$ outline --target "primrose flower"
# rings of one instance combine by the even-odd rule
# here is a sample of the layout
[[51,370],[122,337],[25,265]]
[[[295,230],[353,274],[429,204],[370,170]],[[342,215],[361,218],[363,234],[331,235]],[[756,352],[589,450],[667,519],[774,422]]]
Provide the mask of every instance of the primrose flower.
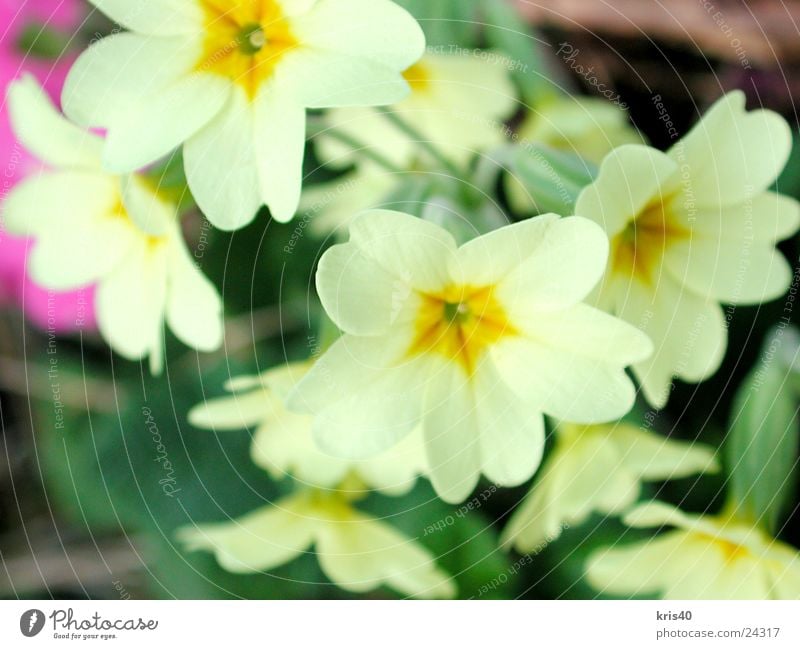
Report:
[[13,233],[36,239],[29,263],[30,276],[36,283],[56,291],[71,290],[97,283],[95,307],[99,330],[114,350],[130,360],[149,356],[153,372],[160,371],[164,320],[183,343],[204,351],[216,349],[222,342],[222,304],[216,290],[194,265],[182,236],[176,205],[167,197],[163,196],[147,177],[136,175],[119,177],[103,171],[100,164],[102,138],[78,128],[62,117],[30,76],[12,85],[9,91],[10,112],[16,133],[25,147],[50,167],[16,185],[6,202],[6,227]]
[[270,370],[259,376],[235,378],[226,385],[232,396],[209,400],[193,408],[189,414],[189,420],[194,426],[221,431],[256,427],[252,444],[252,458],[255,464],[268,471],[277,481],[289,474],[301,483],[322,488],[334,488],[345,480],[348,475],[354,474],[368,486],[390,495],[399,495],[412,489],[417,476],[425,472],[425,457],[420,433],[407,436],[402,443],[375,457],[365,461],[354,461],[334,457],[320,451],[312,439],[312,416],[289,412],[284,405],[286,397],[293,386],[312,366],[308,363],[294,363]]
[[665,153],[638,144],[618,147],[604,159],[596,180],[581,192],[574,211],[602,225],[612,243],[608,269],[599,293],[598,305],[642,329],[652,337],[656,350],[652,357],[633,366],[647,399],[658,408],[667,402],[672,376],[694,383],[707,378],[719,368],[727,343],[726,323],[720,303],[755,304],[778,297],[789,288],[792,272],[784,257],[775,249],[775,243],[795,233],[800,225],[800,208],[796,200],[767,191],[785,164],[791,147],[790,126],[778,115],[766,110],[746,112],[744,94],[736,91],[720,99],[690,133]]
[[[517,131],[517,139],[523,143],[542,144],[557,150],[576,155],[595,165],[599,164],[605,156],[615,148],[625,144],[643,143],[643,138],[631,124],[626,111],[614,103],[602,99],[581,97],[558,97],[547,99],[528,112]],[[512,208],[518,213],[526,214],[534,211],[535,205],[527,190],[517,177],[508,173],[506,177],[506,192]]]
[[455,586],[449,575],[437,567],[432,552],[384,522],[355,510],[347,493],[311,489],[292,495],[231,522],[181,528],[177,533],[178,539],[190,550],[205,550],[213,552],[221,566],[230,572],[251,573],[270,570],[288,562],[314,548],[323,571],[330,580],[346,590],[361,593],[386,585],[403,594],[423,598],[447,598],[455,596]]
[[574,421],[597,422],[618,418],[630,409],[635,391],[623,368],[652,352],[648,338],[631,326],[581,303],[602,274],[606,263],[607,241],[601,229],[586,219],[545,215],[497,230],[458,247],[449,233],[434,224],[401,213],[377,210],[357,215],[350,227],[350,242],[330,248],[321,259],[315,282],[326,312],[344,333],[300,381],[288,398],[289,409],[316,414],[312,431],[325,452],[351,458],[368,457],[392,447],[413,430],[422,427],[429,474],[441,498],[456,503],[471,493],[481,472],[500,485],[517,485],[530,478],[540,461],[544,439],[543,413]]
[[744,521],[728,516],[689,515],[665,503],[651,502],[633,509],[624,519],[627,525],[638,528],[669,526],[677,528],[647,540],[598,551],[590,556],[587,566],[587,578],[592,587],[603,593],[620,596],[651,595],[658,593],[665,599],[800,599],[800,556],[796,549],[771,537],[765,532]]
[[[506,67],[486,59],[457,55],[427,53],[402,73],[412,90],[408,96],[391,107],[391,111],[412,126],[455,164],[464,164],[476,153],[502,144],[505,138],[502,122],[514,112],[517,104],[514,87]],[[326,123],[336,131],[343,132],[377,151],[400,168],[414,166],[424,154],[416,143],[378,112],[369,107],[336,108],[327,114]],[[317,148],[322,159],[335,166],[345,166],[355,162],[369,167],[371,163],[338,141],[323,136],[317,139]]]
[[713,450],[702,445],[672,440],[621,421],[621,423],[597,426],[581,426],[563,423],[556,428],[556,446],[544,465],[534,488],[514,514],[503,534],[503,543],[511,545],[522,553],[530,552],[558,538],[564,528],[584,523],[593,511],[608,515],[619,514],[632,506],[640,495],[642,482],[675,479],[718,469]]
[[224,229],[238,229],[252,220],[261,204],[268,205],[275,219],[288,222],[294,214],[300,197],[305,140],[306,108],[388,104],[403,98],[410,89],[400,73],[422,55],[425,39],[419,26],[407,12],[388,0],[156,0],[136,4],[126,0],[92,0],[94,6],[131,31],[99,40],[78,59],[68,78],[63,97],[65,114],[83,126],[102,127],[109,132],[102,156],[106,168],[122,174],[146,166],[183,143],[187,180],[197,203],[213,224]]

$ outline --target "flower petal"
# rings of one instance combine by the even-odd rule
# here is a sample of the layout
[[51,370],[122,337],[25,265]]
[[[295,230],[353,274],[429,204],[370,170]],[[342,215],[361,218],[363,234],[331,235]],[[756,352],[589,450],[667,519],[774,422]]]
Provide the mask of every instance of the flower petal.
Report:
[[171,238],[167,271],[169,275],[166,309],[166,319],[170,328],[183,343],[196,349],[208,352],[218,349],[222,345],[224,331],[222,314],[223,310],[222,300],[213,284],[203,275],[190,258],[180,232],[175,232]]
[[788,160],[792,142],[791,129],[785,120],[776,113],[766,110],[745,111],[745,94],[738,90],[726,94],[713,105],[691,131],[670,149],[668,155],[682,166],[682,176],[688,179],[683,191],[690,194],[698,207],[734,204],[748,200],[766,190],[778,176]]
[[99,329],[112,348],[128,360],[137,360],[152,352],[160,352],[167,285],[167,252],[163,242],[152,245],[142,238],[114,271],[99,284],[96,296],[96,307]]
[[370,457],[390,448],[417,426],[421,418],[423,394],[427,383],[431,380],[430,365],[424,358],[398,362],[396,337],[357,338],[345,334],[318,360],[289,397],[287,406],[295,412],[312,412],[316,414],[313,427],[315,438],[322,449],[332,455],[356,459]]
[[423,434],[425,442],[430,479],[439,497],[447,503],[458,503],[467,498],[477,484],[481,469],[481,448],[480,431],[473,388],[469,379],[455,364],[442,363],[435,379],[431,381],[425,396],[425,404],[423,414]]
[[666,267],[675,279],[699,295],[732,304],[757,304],[777,298],[788,290],[792,280],[792,270],[783,255],[775,249],[772,242],[745,240],[736,241],[726,240],[718,241],[696,237],[690,241],[676,243],[668,248],[664,258]]
[[386,210],[371,210],[357,215],[350,227],[350,242],[359,247],[363,253],[373,259],[394,277],[399,278],[415,289],[435,291],[440,290],[449,283],[448,261],[456,251],[456,245],[451,235],[437,225],[403,213]]
[[273,217],[280,222],[288,222],[295,215],[300,201],[305,145],[305,109],[294,100],[283,95],[279,86],[273,84],[265,87],[254,102],[255,149],[261,198],[269,207]]
[[349,55],[354,59],[365,58],[400,72],[404,70],[422,56],[425,46],[425,37],[418,23],[405,9],[388,0],[319,0],[308,13],[296,17],[292,22],[301,41],[311,44],[315,48]]
[[606,156],[601,164],[599,174],[595,181],[581,192],[576,203],[575,214],[591,219],[603,227],[610,239],[621,232],[633,217],[655,198],[664,197],[672,187],[679,166],[665,154],[644,145],[631,144],[618,147]]
[[367,592],[385,583],[404,594],[416,597],[452,597],[455,593],[454,584],[448,575],[437,568],[433,557],[427,549],[384,523],[354,512],[345,519],[327,524],[321,531],[317,544],[317,551],[320,563],[327,576],[339,586],[354,592]]
[[146,166],[165,156],[209,123],[225,106],[231,92],[230,81],[208,74],[194,74],[159,90],[145,101],[132,103],[126,111],[115,113],[109,125],[103,158],[104,168],[117,173],[126,173]]
[[349,243],[334,246],[325,252],[320,261],[316,276],[317,291],[326,312],[340,329],[355,335],[376,335],[385,333],[398,316],[404,305],[412,296],[411,291],[377,263],[374,259],[364,254],[359,246]]
[[103,144],[99,137],[72,124],[59,113],[33,76],[25,75],[22,79],[11,84],[8,91],[8,109],[15,135],[27,150],[44,162],[54,167],[82,168],[88,170],[99,170]]
[[92,4],[114,21],[133,31],[156,35],[171,35],[189,33],[196,33],[202,30],[203,14],[201,3],[196,0],[145,0],[141,2],[133,3],[128,0],[89,0]]
[[304,553],[312,544],[315,532],[323,523],[316,516],[315,510],[307,507],[305,495],[289,497],[228,523],[206,524],[181,528],[176,535],[189,551],[206,550],[213,552],[222,568],[235,573],[253,573],[272,569],[285,563]]
[[187,180],[198,205],[212,224],[223,230],[235,230],[248,224],[254,219],[262,202],[256,160],[254,113],[242,90],[238,90],[230,95],[228,103],[207,126],[190,138],[184,146],[184,157]]
[[653,481],[684,478],[696,474],[717,471],[719,466],[712,448],[702,444],[673,440],[649,431],[624,423],[615,425],[610,435],[610,442],[617,446],[619,455],[627,467],[643,480]]
[[516,486],[530,479],[540,464],[544,448],[545,435],[544,416],[519,399],[499,375],[491,363],[483,363],[474,376],[477,425],[480,431],[480,448],[482,471],[488,479],[500,486]]
[[237,394],[206,400],[191,409],[188,414],[188,421],[194,427],[218,431],[241,430],[260,424],[270,413],[270,402],[267,391],[262,390],[256,390],[242,394]]
[[73,121],[84,127],[111,127],[118,118],[135,108],[146,104],[156,93],[170,85],[193,69],[201,50],[201,44],[197,39],[148,37],[125,32],[111,35],[96,42],[82,53],[70,70],[62,94],[62,102],[65,114]]

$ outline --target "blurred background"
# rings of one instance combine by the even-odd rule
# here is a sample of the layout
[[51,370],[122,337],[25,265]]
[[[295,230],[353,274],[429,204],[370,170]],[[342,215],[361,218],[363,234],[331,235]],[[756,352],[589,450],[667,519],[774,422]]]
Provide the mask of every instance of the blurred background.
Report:
[[[168,339],[168,362],[163,377],[151,377],[146,367],[115,358],[93,330],[90,288],[77,295],[54,295],[29,284],[23,275],[27,243],[0,233],[0,424],[0,598],[140,598],[344,598],[350,595],[328,583],[311,554],[268,575],[234,576],[220,569],[209,554],[184,554],[174,543],[173,530],[190,521],[220,520],[241,515],[279,496],[285,488],[249,462],[249,431],[219,434],[191,429],[185,413],[202,399],[220,395],[226,378],[306,356],[315,323],[307,318],[311,273],[323,245],[295,222],[282,226],[262,217],[236,233],[217,232],[197,213],[185,221],[193,257],[224,295],[227,316],[226,347],[216,354],[199,355]],[[751,107],[764,106],[780,112],[797,130],[800,93],[800,2],[789,0],[550,0],[539,2],[518,0],[515,4],[529,27],[529,74],[542,70],[579,95],[601,96],[600,89],[613,90],[628,107],[632,121],[656,147],[664,149],[693,124],[712,101],[729,89],[742,88]],[[392,523],[430,547],[458,582],[461,597],[525,598],[594,597],[581,579],[583,558],[594,548],[630,532],[613,520],[594,519],[581,528],[569,529],[560,540],[529,561],[497,549],[497,534],[526,489],[500,490],[468,516],[437,500],[427,482],[422,481],[410,495],[387,502],[371,498],[364,507],[391,516]],[[759,359],[773,327],[799,318],[781,302],[730,311],[730,350],[722,370],[701,386],[678,385],[667,409],[656,416],[642,404],[631,419],[655,420],[654,428],[666,434],[720,445],[726,433],[733,398]],[[86,44],[115,28],[81,2],[0,0],[3,88],[24,69],[39,77],[55,97],[68,65]],[[431,45],[498,48],[500,28],[484,18],[482,0],[406,0],[402,2],[420,21]],[[652,485],[650,495],[700,509],[721,504],[724,477],[706,477]],[[3,198],[23,171],[25,155],[10,136],[3,104]],[[777,188],[800,199],[800,149],[797,145]],[[800,517],[795,506],[786,512],[780,538],[800,546]],[[797,385],[789,385],[784,396],[796,431]],[[781,248],[795,268],[799,267],[797,241],[787,241]],[[781,342],[789,365],[797,351],[797,342],[788,335]],[[451,516],[455,522],[437,534],[424,535],[424,529]],[[513,125],[536,106],[522,104]],[[319,167],[309,147],[307,171]],[[315,171],[311,182],[328,180],[330,175]]]

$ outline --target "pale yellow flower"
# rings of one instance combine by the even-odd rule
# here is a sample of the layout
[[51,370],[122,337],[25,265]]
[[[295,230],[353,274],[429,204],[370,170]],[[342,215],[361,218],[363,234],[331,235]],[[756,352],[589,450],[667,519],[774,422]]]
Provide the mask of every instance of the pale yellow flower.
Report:
[[586,219],[545,215],[494,231],[459,247],[443,228],[403,213],[375,210],[358,215],[350,225],[350,242],[330,248],[321,259],[315,282],[325,310],[344,333],[317,362],[289,396],[289,409],[315,414],[314,435],[323,450],[344,457],[368,457],[387,450],[421,425],[432,484],[443,499],[457,503],[472,491],[481,472],[499,485],[517,485],[530,478],[540,462],[544,440],[543,413],[588,424],[619,418],[629,410],[636,394],[623,368],[651,353],[650,341],[635,328],[582,303],[600,277],[606,264],[607,240],[601,229]]
[[355,461],[334,457],[323,452],[314,443],[311,432],[313,417],[288,411],[284,404],[287,395],[295,383],[305,375],[311,366],[308,361],[271,369],[259,376],[234,378],[226,386],[232,396],[208,400],[192,409],[189,414],[189,420],[192,425],[217,431],[255,428],[251,450],[253,461],[277,480],[290,475],[303,484],[324,488],[336,488],[348,475],[355,474],[366,486],[391,495],[398,495],[412,489],[417,476],[425,473],[425,459],[421,436],[418,432],[408,436],[402,443],[369,460]]
[[[595,98],[553,96],[528,112],[517,131],[518,141],[525,145],[544,145],[553,149],[578,156],[597,166],[603,158],[616,147],[626,144],[643,143],[643,138],[631,124],[626,111],[612,102]],[[512,208],[519,213],[533,213],[535,206],[533,200],[522,182],[511,173],[506,178],[506,192]]]
[[[476,154],[501,144],[505,141],[503,121],[515,111],[516,95],[507,67],[473,56],[428,53],[403,73],[412,90],[405,99],[392,105],[391,111],[411,125],[449,159],[458,164],[464,164]],[[421,160],[427,160],[419,145],[373,108],[338,108],[329,112],[326,118],[326,125],[349,135],[378,152],[400,168],[412,167]],[[371,164],[354,151],[334,139],[321,136],[316,143],[321,159],[335,166],[342,166],[356,162],[367,167]]]
[[188,419],[195,425],[220,431],[255,426],[252,448],[252,460],[279,480],[289,474],[305,486],[294,494],[230,522],[203,524],[178,530],[178,538],[190,550],[206,550],[214,553],[221,566],[231,572],[250,573],[273,569],[313,549],[326,575],[343,589],[363,593],[384,584],[406,595],[417,597],[453,597],[456,587],[449,576],[437,567],[433,555],[420,544],[404,535],[385,522],[358,511],[353,503],[367,494],[370,487],[389,495],[399,495],[411,489],[417,476],[424,471],[425,460],[419,433],[410,435],[403,443],[374,458],[356,462],[328,456],[315,446],[311,434],[312,417],[288,412],[284,405],[285,395],[309,369],[309,363],[293,363],[255,377],[241,377],[231,380],[227,387],[234,395],[204,402],[192,410]]
[[511,545],[521,553],[531,552],[558,538],[564,528],[584,523],[592,512],[608,515],[620,514],[633,505],[639,496],[643,482],[683,478],[701,472],[718,470],[713,449],[704,445],[672,440],[624,422],[606,425],[584,426],[562,423],[556,428],[556,445],[545,463],[533,489],[516,511],[503,534],[503,543]]
[[736,91],[720,99],[690,133],[665,153],[638,144],[618,147],[603,160],[597,180],[581,192],[574,211],[602,225],[612,243],[608,267],[600,292],[598,305],[650,334],[656,347],[655,355],[633,367],[648,400],[658,408],[666,404],[673,376],[694,383],[708,378],[720,365],[727,343],[726,321],[720,303],[755,304],[779,297],[790,286],[792,271],[774,244],[794,234],[800,224],[800,208],[796,200],[768,191],[788,159],[792,138],[788,124],[777,114],[764,110],[746,112],[744,94]]
[[32,174],[13,189],[5,204],[5,227],[11,232],[36,239],[28,268],[33,280],[48,289],[62,291],[97,284],[96,307],[99,330],[114,350],[132,361],[149,356],[153,372],[161,370],[164,322],[186,344],[203,351],[211,351],[222,345],[222,303],[214,286],[199,272],[183,240],[176,203],[144,175],[116,176],[101,169],[102,138],[76,127],[60,115],[32,77],[13,83],[9,91],[9,107],[13,125],[20,142],[47,165],[39,174]]
[[312,489],[300,492],[231,522],[210,524],[178,530],[178,538],[190,550],[205,550],[213,552],[221,566],[230,572],[249,573],[268,571],[288,562],[313,549],[324,572],[330,580],[346,590],[361,593],[386,585],[403,594],[423,598],[447,598],[455,596],[455,584],[447,574],[438,568],[430,551],[384,522],[357,511],[352,505],[346,492],[333,492]]
[[104,164],[112,171],[127,172],[147,165],[184,143],[184,160],[189,186],[201,209],[218,228],[237,229],[251,221],[262,204],[268,205],[274,218],[286,222],[293,217],[300,197],[305,140],[306,108],[390,104],[403,98],[410,90],[400,73],[424,53],[424,37],[419,26],[405,10],[385,0],[91,0],[101,11],[130,31],[114,34],[93,44],[74,64],[62,95],[66,114],[81,125],[106,128],[109,135],[103,151]]
[[587,572],[589,583],[600,592],[616,596],[659,595],[665,599],[800,599],[800,556],[796,549],[771,537],[765,532],[744,521],[728,516],[689,515],[665,503],[653,502],[638,506],[623,519],[630,527],[651,528],[665,525],[677,528],[647,540],[598,551],[589,558]]

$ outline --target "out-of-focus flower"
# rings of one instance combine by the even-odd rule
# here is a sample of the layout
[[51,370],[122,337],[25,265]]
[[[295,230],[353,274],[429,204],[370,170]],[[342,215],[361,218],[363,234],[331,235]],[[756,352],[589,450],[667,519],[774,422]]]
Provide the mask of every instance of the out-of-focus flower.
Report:
[[800,556],[795,548],[773,538],[763,531],[731,516],[688,515],[665,503],[651,502],[636,508],[623,518],[627,525],[638,528],[669,526],[678,528],[647,540],[595,552],[588,560],[587,577],[592,587],[606,594],[625,596],[660,594],[664,599],[800,599]]
[[[626,111],[612,102],[595,98],[553,96],[527,113],[517,132],[517,140],[524,144],[542,144],[554,149],[579,156],[596,165],[613,149],[624,144],[643,144],[643,138],[631,124]],[[512,208],[519,213],[525,214],[534,212],[535,205],[524,185],[514,176],[510,174],[506,176],[506,192]]]
[[[502,121],[509,117],[517,105],[515,90],[507,68],[490,60],[461,55],[428,53],[402,73],[412,90],[408,97],[392,106],[391,111],[413,127],[442,153],[457,164],[464,164],[476,154],[501,144],[506,139]],[[415,167],[426,154],[408,135],[374,109],[361,107],[332,109],[326,116],[326,123],[335,130],[344,133],[374,149],[401,169]],[[323,135],[316,140],[321,159],[335,166],[355,164],[370,166],[370,162],[345,145]]]
[[300,556],[313,548],[323,570],[330,580],[346,590],[361,593],[386,585],[405,595],[423,598],[446,598],[455,596],[455,586],[448,574],[438,568],[430,551],[384,522],[355,510],[346,492],[335,492],[312,489],[292,495],[231,522],[187,527],[178,531],[178,538],[190,550],[205,550],[213,552],[222,567],[231,572],[248,573],[270,570]]
[[503,534],[503,543],[511,545],[522,553],[530,552],[558,538],[564,528],[585,522],[593,511],[608,515],[619,514],[632,506],[640,494],[642,482],[682,478],[694,474],[718,469],[713,450],[703,445],[671,440],[652,432],[622,422],[615,424],[596,426],[559,425],[556,430],[556,446],[544,465],[534,488],[514,514]]
[[268,205],[275,219],[287,221],[293,217],[300,198],[306,108],[393,103],[408,94],[408,85],[400,73],[423,54],[425,40],[419,25],[407,12],[388,0],[321,0],[314,2],[287,0],[188,0],[177,3],[166,0],[132,3],[127,0],[92,0],[95,6],[130,30],[98,41],[81,56],[70,73],[63,96],[66,114],[82,125],[107,128],[108,136],[102,157],[108,170],[127,173],[155,161],[183,143],[186,173],[192,193],[212,223],[223,229],[238,229],[252,220],[261,204]]
[[719,100],[693,130],[666,153],[641,145],[627,145],[616,149],[603,160],[598,178],[581,192],[574,211],[604,226],[612,245],[608,268],[600,290],[598,305],[647,332],[655,342],[656,354],[633,367],[648,400],[658,408],[666,404],[673,376],[695,383],[707,378],[719,368],[727,343],[725,320],[720,303],[753,304],[773,299],[785,292],[791,283],[791,269],[774,244],[796,232],[800,223],[800,208],[796,200],[767,191],[786,163],[792,143],[789,126],[779,115],[762,109],[746,113],[744,93],[736,91]]
[[372,459],[359,461],[343,460],[323,453],[314,444],[311,433],[312,417],[288,412],[284,404],[285,397],[298,380],[307,373],[310,363],[306,362],[269,370],[259,376],[234,378],[226,386],[234,395],[208,401],[194,408],[188,417],[194,425],[217,430],[257,427],[252,444],[252,460],[277,479],[290,475],[308,487],[269,506],[227,523],[205,524],[180,530],[177,537],[191,550],[207,550],[214,553],[222,567],[233,572],[256,572],[275,568],[314,548],[324,572],[337,585],[355,592],[365,592],[384,584],[406,595],[420,597],[453,597],[455,585],[447,574],[437,568],[431,553],[387,524],[358,511],[353,503],[373,488],[389,495],[399,495],[411,489],[417,476],[424,471],[425,461],[420,434],[409,435],[404,442]]
[[32,77],[14,83],[8,92],[12,122],[19,140],[49,168],[17,185],[6,200],[6,224],[9,231],[34,238],[36,242],[30,257],[30,275],[36,283],[54,290],[69,290],[97,283],[96,310],[100,332],[113,348],[126,358],[139,359],[149,355],[153,372],[161,368],[164,320],[183,342],[200,350],[215,350],[222,342],[222,305],[216,290],[192,262],[183,240],[176,205],[143,175],[115,176],[100,169],[102,139],[71,124],[58,113]]
[[359,461],[337,458],[322,452],[313,441],[311,430],[313,417],[289,412],[283,404],[291,388],[310,368],[310,363],[294,363],[283,367],[272,369],[259,376],[234,378],[227,385],[233,396],[209,400],[193,408],[189,414],[189,421],[195,426],[220,431],[256,427],[252,444],[252,458],[254,463],[268,471],[275,480],[290,475],[303,484],[324,488],[333,488],[342,483],[349,474],[354,474],[369,487],[391,495],[398,495],[410,490],[417,476],[425,472],[425,460],[421,437],[418,433],[410,435],[400,444],[374,458]]
[[585,423],[608,421],[624,415],[634,402],[634,389],[623,368],[651,353],[650,341],[634,327],[581,303],[599,279],[606,264],[607,240],[601,229],[586,219],[545,215],[497,230],[459,247],[443,228],[402,213],[376,210],[360,214],[350,226],[350,242],[329,248],[321,260],[315,283],[326,312],[344,333],[300,381],[287,402],[291,410],[314,413],[314,437],[326,452],[344,457],[368,457],[390,448],[421,424],[430,475],[439,496],[450,502],[460,501],[472,491],[481,472],[500,485],[517,485],[530,478],[540,462],[544,440],[543,413]]
[[[59,95],[69,67],[74,59],[69,52],[61,52],[57,58],[41,58],[25,50],[20,42],[26,29],[47,30],[68,33],[76,27],[82,15],[82,6],[78,0],[30,0],[21,4],[15,0],[1,0],[0,5],[0,23],[5,27],[0,49],[0,86],[4,93],[9,84],[23,73],[32,74],[39,79],[46,91],[54,97]],[[94,291],[91,287],[72,292],[56,292],[46,290],[31,280],[26,273],[26,265],[31,244],[30,240],[14,236],[0,228],[0,302],[10,302],[21,306],[29,321],[42,329],[61,332],[79,329],[88,330],[96,327],[93,305]],[[38,164],[17,140],[12,130],[7,108],[7,102],[3,99],[0,111],[0,155],[3,159],[2,202],[21,179],[38,168]]]

